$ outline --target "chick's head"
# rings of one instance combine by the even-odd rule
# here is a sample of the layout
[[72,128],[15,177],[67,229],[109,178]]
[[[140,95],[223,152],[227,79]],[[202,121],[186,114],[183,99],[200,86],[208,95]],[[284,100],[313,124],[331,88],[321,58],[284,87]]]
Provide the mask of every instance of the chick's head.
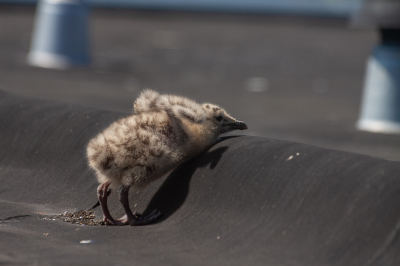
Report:
[[248,128],[246,124],[243,122],[236,119],[231,116],[222,108],[216,105],[208,103],[205,103],[201,105],[206,114],[207,118],[207,120],[212,122],[215,126],[217,131],[219,131],[218,134],[220,134],[228,132],[235,130],[244,130]]

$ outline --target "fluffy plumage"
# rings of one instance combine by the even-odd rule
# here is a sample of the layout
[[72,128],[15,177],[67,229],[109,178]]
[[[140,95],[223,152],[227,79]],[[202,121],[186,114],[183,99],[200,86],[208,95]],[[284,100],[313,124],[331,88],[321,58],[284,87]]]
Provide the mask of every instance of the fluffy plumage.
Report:
[[[220,134],[237,129],[246,129],[247,127],[244,123],[236,120],[220,107],[209,103],[201,105],[185,97],[170,95],[162,95],[150,89],[145,89],[134,103],[134,114],[113,123],[105,130],[90,141],[87,147],[87,154],[90,167],[95,170],[100,184],[98,191],[99,201],[102,207],[106,224],[146,224],[160,217],[160,212],[156,211],[147,217],[143,217],[130,211],[127,195],[130,187],[144,188],[153,181],[167,173],[183,162],[195,156],[208,148],[216,142]],[[107,189],[110,184],[122,187],[119,191],[120,199],[126,212],[126,216],[119,220],[112,219],[107,207]]]

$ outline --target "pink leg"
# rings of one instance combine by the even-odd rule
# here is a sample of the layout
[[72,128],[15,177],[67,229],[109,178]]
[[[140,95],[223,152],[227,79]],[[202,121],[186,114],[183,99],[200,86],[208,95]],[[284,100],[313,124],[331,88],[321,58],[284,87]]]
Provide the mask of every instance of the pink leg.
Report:
[[138,225],[144,225],[149,224],[157,219],[161,216],[161,212],[157,210],[155,210],[151,213],[148,216],[144,217],[139,214],[135,213],[132,213],[132,212],[129,206],[129,199],[128,197],[130,186],[123,186],[119,189],[118,193],[119,195],[119,199],[125,211],[126,215],[119,220],[117,220],[125,224],[130,224],[131,226]]
[[107,201],[108,195],[107,190],[110,184],[110,182],[106,181],[98,186],[97,191],[98,199],[100,203],[103,213],[103,220],[106,225],[122,225],[118,220],[114,220],[110,213],[108,209]]

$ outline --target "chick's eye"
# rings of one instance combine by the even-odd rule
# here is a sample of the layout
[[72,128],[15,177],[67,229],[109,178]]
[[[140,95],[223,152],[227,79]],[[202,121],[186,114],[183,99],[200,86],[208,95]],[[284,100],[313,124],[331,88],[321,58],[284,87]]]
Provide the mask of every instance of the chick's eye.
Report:
[[216,117],[216,119],[217,121],[221,121],[223,119],[222,116],[220,116]]

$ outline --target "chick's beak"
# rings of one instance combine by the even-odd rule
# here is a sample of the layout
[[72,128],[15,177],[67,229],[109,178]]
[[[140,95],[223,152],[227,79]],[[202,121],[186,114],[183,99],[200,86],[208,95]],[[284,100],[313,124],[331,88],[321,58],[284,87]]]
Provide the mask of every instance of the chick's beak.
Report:
[[236,120],[236,122],[231,124],[231,128],[235,130],[243,130],[248,129],[247,125],[243,122],[238,120]]

